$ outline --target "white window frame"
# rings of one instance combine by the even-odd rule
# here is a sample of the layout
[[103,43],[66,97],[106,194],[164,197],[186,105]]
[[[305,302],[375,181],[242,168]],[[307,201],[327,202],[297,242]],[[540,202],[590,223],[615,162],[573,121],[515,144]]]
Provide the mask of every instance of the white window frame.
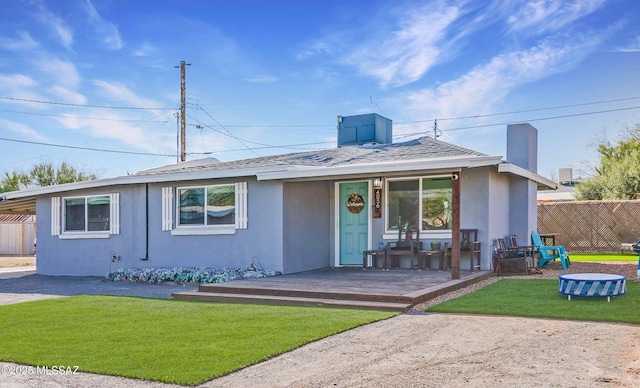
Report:
[[[119,199],[119,193],[104,193],[100,194],[94,194],[81,196],[55,197],[51,197],[51,232],[52,236],[56,236],[60,239],[103,239],[110,238],[111,235],[116,235],[120,234]],[[104,231],[87,231],[88,224],[86,219],[87,215],[87,199],[92,198],[109,196],[109,229]],[[84,199],[85,203],[85,231],[66,231],[64,226],[66,223],[66,200],[73,199]]]
[[[384,203],[384,229],[385,231],[383,237],[386,240],[397,240],[398,236],[398,231],[388,229],[389,221],[389,183],[396,181],[411,181],[418,180],[418,193],[419,197],[418,210],[418,218],[420,221],[423,210],[422,207],[423,179],[451,178],[451,174],[438,174],[436,175],[432,175],[390,178],[385,179],[385,191],[386,193]],[[452,235],[451,229],[431,230],[433,229],[423,229],[421,221],[419,223],[421,239],[450,239]]]
[[[162,231],[169,231],[173,235],[226,235],[235,234],[238,229],[248,229],[247,204],[248,190],[247,182],[237,182],[233,183],[213,184],[206,184],[190,186],[168,187],[162,187]],[[205,189],[213,186],[234,186],[235,196],[235,224],[215,225],[183,225],[179,224],[179,213],[180,209],[179,198],[179,194],[180,190],[189,189]]]

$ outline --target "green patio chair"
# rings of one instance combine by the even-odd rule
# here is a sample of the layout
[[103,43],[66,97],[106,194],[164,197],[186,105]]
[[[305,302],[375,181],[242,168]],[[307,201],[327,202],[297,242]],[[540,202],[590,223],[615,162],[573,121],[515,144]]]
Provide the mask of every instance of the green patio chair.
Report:
[[534,230],[531,235],[532,243],[537,249],[540,255],[539,268],[543,268],[545,264],[550,261],[554,261],[559,258],[560,259],[563,270],[568,269],[570,265],[570,261],[568,253],[563,245],[551,246],[546,246],[543,244],[539,234]]

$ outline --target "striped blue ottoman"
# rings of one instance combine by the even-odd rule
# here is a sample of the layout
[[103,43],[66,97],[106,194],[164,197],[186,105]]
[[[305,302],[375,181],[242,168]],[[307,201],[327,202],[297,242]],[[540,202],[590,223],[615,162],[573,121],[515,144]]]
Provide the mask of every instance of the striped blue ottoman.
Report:
[[559,276],[559,292],[567,296],[570,301],[572,296],[591,297],[607,297],[608,303],[612,296],[624,295],[626,292],[626,276],[614,274],[590,273],[580,273]]

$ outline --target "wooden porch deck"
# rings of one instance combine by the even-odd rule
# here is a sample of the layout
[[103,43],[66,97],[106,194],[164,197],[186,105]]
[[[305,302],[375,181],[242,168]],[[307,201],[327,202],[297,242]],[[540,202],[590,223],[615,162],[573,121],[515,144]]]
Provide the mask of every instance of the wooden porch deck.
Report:
[[287,275],[256,279],[242,280],[216,284],[201,284],[196,292],[183,292],[171,294],[173,299],[235,303],[251,303],[329,307],[373,309],[399,311],[406,312],[414,305],[443,294],[469,285],[495,275],[489,271],[461,271],[460,280],[451,280],[451,271],[425,270],[421,271],[397,269],[385,272],[379,269],[345,268],[328,268]]

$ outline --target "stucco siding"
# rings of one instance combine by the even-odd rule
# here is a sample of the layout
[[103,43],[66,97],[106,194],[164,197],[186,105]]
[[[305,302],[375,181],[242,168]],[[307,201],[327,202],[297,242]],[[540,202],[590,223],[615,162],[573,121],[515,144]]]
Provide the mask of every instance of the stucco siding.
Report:
[[515,234],[518,238],[519,245],[528,245],[530,241],[531,232],[537,228],[537,197],[536,184],[526,179],[520,177],[510,176],[510,215],[509,224],[510,234]]
[[[490,249],[489,245],[489,225],[490,215],[488,206],[481,206],[481,204],[488,204],[490,197],[490,170],[486,167],[480,168],[466,169],[461,172],[460,222],[461,229],[478,229],[478,239],[481,243],[481,269],[485,270],[490,267],[489,253]],[[470,269],[470,263],[467,255],[461,253],[461,269]]]
[[[265,269],[281,271],[282,237],[280,226],[282,222],[282,187],[281,183],[258,183],[254,180],[248,180],[248,224],[247,229],[239,229],[230,235],[172,235],[171,231],[162,231],[161,204],[161,188],[168,185],[150,185],[150,196],[149,200],[150,210],[149,223],[150,227],[149,252],[149,260],[139,265],[156,267],[171,266],[187,266],[243,268],[249,267],[255,258]],[[214,184],[234,183],[240,180],[225,180],[190,182],[186,184],[176,184],[175,187]]]
[[[120,235],[111,235],[104,239],[63,239],[51,235],[51,196],[45,196],[38,198],[36,204],[36,210],[38,215],[37,232],[38,241],[37,274],[57,276],[71,275],[76,276],[103,276],[116,266],[120,266],[129,261],[131,257],[138,257],[141,253],[140,247],[144,248],[144,243],[140,244],[140,225],[145,221],[140,216],[142,206],[137,206],[140,202],[144,203],[139,186],[117,186],[99,190],[91,190],[75,191],[71,193],[60,193],[59,197],[86,195],[99,195],[113,193],[120,193]],[[121,257],[122,261],[115,263],[111,261],[111,252]]]
[[[114,268],[193,266],[212,267],[249,267],[255,257],[265,269],[282,271],[282,183],[259,183],[250,179],[248,186],[248,229],[240,229],[231,235],[172,235],[170,231],[162,231],[162,219],[161,210],[163,185],[150,184],[148,192],[148,241],[149,253],[146,255],[147,237],[147,196],[144,184],[107,188],[102,191],[83,191],[73,192],[73,196],[120,193],[120,234],[104,239],[63,239],[51,235],[51,197],[40,197],[37,201],[37,213],[39,217],[37,228],[39,250],[38,254],[37,273],[47,275],[103,276]],[[175,187],[214,183],[209,181],[176,184]],[[115,264],[111,260],[112,253],[120,258]],[[214,182],[217,183],[234,183],[235,181]]]
[[328,180],[320,182],[301,182],[284,184],[284,208],[283,239],[284,243],[283,252],[283,273],[291,273],[327,267],[331,264],[332,241],[331,236],[331,184]]
[[[510,233],[510,192],[509,188],[510,182],[509,176],[505,174],[500,174],[495,171],[492,171],[490,183],[491,187],[491,196],[488,203],[490,218],[488,231],[489,245],[496,245],[498,238],[506,238]],[[491,259],[493,253],[490,249],[488,257]]]

